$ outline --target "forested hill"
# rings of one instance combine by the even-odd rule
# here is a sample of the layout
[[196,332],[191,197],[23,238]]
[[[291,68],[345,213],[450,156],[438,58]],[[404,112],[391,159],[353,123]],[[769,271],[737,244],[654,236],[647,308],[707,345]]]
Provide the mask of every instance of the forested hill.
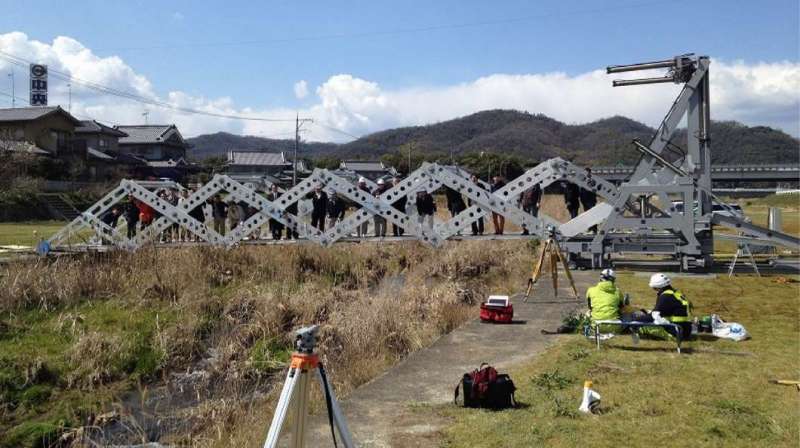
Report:
[[[639,158],[631,144],[634,137],[648,143],[655,130],[643,124],[621,116],[617,116],[579,125],[570,125],[543,115],[507,110],[490,110],[430,125],[398,128],[378,132],[345,144],[304,142],[301,147],[301,156],[314,159],[374,159],[386,154],[407,153],[409,149],[418,157],[434,158],[438,155],[444,157],[481,152],[512,155],[528,161],[539,161],[558,156],[571,159],[580,164],[605,164],[632,163]],[[735,122],[712,122],[711,136],[712,154],[715,163],[736,164],[800,163],[800,142],[782,131],[762,126],[751,127]],[[291,151],[295,141],[216,133],[188,139],[196,147],[191,151],[195,160],[212,156],[223,156],[231,149],[278,151]],[[673,149],[679,151],[686,146],[686,132],[680,132],[673,140]]]

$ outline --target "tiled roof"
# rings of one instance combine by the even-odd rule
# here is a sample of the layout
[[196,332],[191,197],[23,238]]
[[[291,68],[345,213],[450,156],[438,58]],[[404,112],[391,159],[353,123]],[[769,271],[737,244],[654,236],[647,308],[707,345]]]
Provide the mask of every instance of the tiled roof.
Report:
[[82,120],[80,126],[76,127],[75,132],[76,134],[89,133],[102,133],[114,136],[121,137],[127,137],[127,134],[119,130],[109,126],[107,126],[94,120]]
[[174,125],[121,125],[114,128],[127,134],[129,136],[120,138],[119,143],[124,144],[161,143],[164,142],[170,130],[174,129],[178,132]]
[[23,121],[29,121],[38,119],[53,113],[61,113],[78,126],[81,122],[59,106],[48,107],[44,106],[39,107],[28,107],[14,108],[0,109],[0,122]]
[[285,156],[283,152],[278,153],[243,151],[230,151],[228,154],[228,165],[244,165],[267,166],[283,166],[290,162],[286,160]]

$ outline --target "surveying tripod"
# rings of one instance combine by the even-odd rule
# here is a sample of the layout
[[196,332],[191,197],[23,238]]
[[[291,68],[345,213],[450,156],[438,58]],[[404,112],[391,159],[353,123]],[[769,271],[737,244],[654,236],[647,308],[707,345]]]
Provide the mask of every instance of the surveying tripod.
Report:
[[[749,258],[749,263],[759,278],[761,276],[755,260],[749,245],[747,242],[739,242],[737,245],[737,250],[729,266],[728,271],[728,277],[730,278],[734,276],[736,265],[740,257],[744,258],[745,257]],[[744,264],[749,264],[745,262]]]
[[548,226],[549,237],[545,242],[528,283],[523,302],[527,301],[534,286],[541,276],[542,272],[542,268],[546,260],[548,260],[550,268],[553,287],[555,297],[558,297],[558,263],[561,263],[571,287],[575,300],[579,299],[578,293],[568,265],[564,256],[561,252],[559,244],[556,239],[555,230],[552,226]]
[[297,329],[296,347],[297,351],[292,354],[291,363],[267,437],[264,448],[276,448],[288,413],[291,407],[294,427],[292,431],[290,447],[295,448],[305,448],[305,439],[307,426],[309,383],[313,373],[319,381],[326,399],[329,420],[334,446],[336,446],[336,437],[334,425],[340,436],[343,444],[346,448],[351,448],[355,446],[341,410],[326,376],[324,368],[314,350],[318,325]]

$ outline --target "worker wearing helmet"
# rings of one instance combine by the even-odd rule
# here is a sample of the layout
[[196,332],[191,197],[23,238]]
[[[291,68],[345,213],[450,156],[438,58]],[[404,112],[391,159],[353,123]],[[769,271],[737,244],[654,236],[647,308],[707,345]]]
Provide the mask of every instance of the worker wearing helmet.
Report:
[[624,305],[624,297],[622,292],[615,284],[616,275],[612,269],[604,269],[601,273],[600,280],[595,286],[588,288],[586,295],[587,303],[593,321],[602,320],[617,320],[621,318],[621,309]]
[[662,273],[658,273],[651,276],[649,286],[657,292],[657,299],[656,304],[652,312],[656,312],[671,323],[675,323],[681,326],[683,339],[687,338],[691,335],[692,305],[681,292],[672,287],[670,278]]

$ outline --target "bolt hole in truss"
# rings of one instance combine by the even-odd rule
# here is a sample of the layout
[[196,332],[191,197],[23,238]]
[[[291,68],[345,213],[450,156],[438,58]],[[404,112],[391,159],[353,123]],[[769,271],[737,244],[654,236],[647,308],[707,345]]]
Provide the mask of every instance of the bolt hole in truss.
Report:
[[[492,212],[527,230],[529,234],[503,237],[545,239],[552,227],[556,239],[573,260],[588,257],[593,268],[608,265],[612,254],[648,254],[667,255],[681,262],[681,268],[708,267],[713,253],[713,224],[734,228],[744,238],[757,238],[768,243],[800,248],[800,238],[752,225],[741,216],[713,215],[712,202],[721,202],[711,194],[710,154],[709,58],[683,55],[668,60],[607,68],[608,73],[667,68],[669,73],[664,77],[614,81],[614,87],[670,82],[684,85],[649,144],[632,142],[641,158],[631,178],[619,186],[593,176],[590,171],[559,158],[550,159],[532,168],[493,193],[483,181],[472,182],[470,173],[457,167],[426,163],[390,189],[374,195],[327,170],[315,169],[310,176],[273,200],[225,175],[217,175],[176,206],[153,193],[156,188],[177,188],[174,183],[123,181],[112,191],[49,239],[50,248],[66,251],[88,245],[72,246],[75,237],[91,233],[100,247],[134,250],[156,242],[170,228],[183,228],[195,240],[206,244],[229,247],[244,243],[254,232],[269,221],[278,223],[295,234],[299,240],[327,246],[340,241],[351,241],[363,224],[376,218],[403,229],[405,237],[386,237],[379,240],[414,239],[435,247],[450,239],[471,239],[460,232]],[[560,223],[543,213],[533,216],[519,207],[519,198],[526,191],[537,186],[543,190],[554,182],[568,182],[595,193],[604,200],[566,223]],[[297,204],[319,186],[356,206],[358,210],[323,231],[311,226],[297,210]],[[468,199],[471,205],[447,221],[433,220],[433,225],[425,225],[423,220],[413,218],[417,192],[433,192],[442,187],[452,189]],[[160,215],[150,226],[130,238],[105,224],[101,216],[129,197],[146,204]],[[214,196],[225,193],[228,201],[243,204],[253,212],[232,229],[219,233],[190,212]],[[684,117],[688,129],[686,146],[676,158],[672,139]],[[408,198],[406,211],[393,205],[404,197]],[[683,210],[677,210],[673,203],[684,203]]]

